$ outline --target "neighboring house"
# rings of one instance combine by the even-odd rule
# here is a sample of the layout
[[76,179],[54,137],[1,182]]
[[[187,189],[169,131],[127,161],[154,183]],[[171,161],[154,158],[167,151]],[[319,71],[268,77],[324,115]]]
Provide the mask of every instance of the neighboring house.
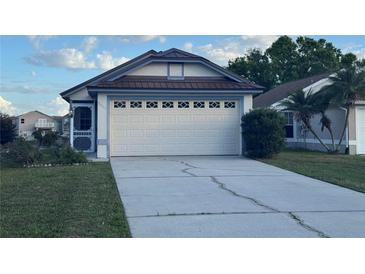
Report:
[[15,117],[14,124],[15,122],[17,135],[23,137],[28,140],[32,140],[33,138],[32,134],[36,129],[48,130],[61,133],[61,118],[56,116],[54,117],[50,116],[39,111],[31,111],[26,113],[25,113]]
[[112,156],[163,155],[237,155],[242,153],[242,144],[240,128],[240,117],[252,108],[252,95],[261,92],[263,88],[234,73],[230,72],[202,57],[175,48],[158,52],[151,50],[119,66],[61,93],[62,97],[70,103],[71,112],[70,127],[70,144],[77,149],[86,152],[97,152],[97,157],[104,158]]
[[[280,110],[284,109],[280,105],[281,101],[285,99],[292,93],[298,90],[302,90],[316,92],[323,86],[330,84],[328,77],[331,74],[327,73],[325,74],[317,75],[303,79],[286,83],[276,87],[254,98],[253,103],[253,108],[271,107]],[[342,151],[348,150],[350,154],[365,154],[365,101],[358,101],[355,106],[350,109],[349,124],[341,148]],[[286,142],[288,147],[296,147],[317,150],[323,150],[323,148],[310,132],[299,122],[294,118],[294,113],[286,111],[284,113],[287,121],[286,130]],[[345,121],[345,117],[346,113],[345,109],[337,107],[330,107],[327,112],[328,117],[331,119],[336,143],[338,143]],[[314,129],[327,145],[331,145],[331,139],[327,129],[321,130],[320,115],[316,115],[310,122]]]

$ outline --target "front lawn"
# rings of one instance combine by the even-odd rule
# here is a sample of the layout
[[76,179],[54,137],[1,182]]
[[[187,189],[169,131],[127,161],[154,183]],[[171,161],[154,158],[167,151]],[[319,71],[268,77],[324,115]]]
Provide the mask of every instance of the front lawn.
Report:
[[130,237],[129,228],[109,163],[92,163],[87,165],[37,168],[6,168],[0,169],[1,174],[0,181],[0,237]]
[[271,159],[261,159],[263,162],[285,169],[311,177],[325,181],[362,192],[365,192],[365,157],[363,156],[339,155],[308,151],[298,150],[285,150],[278,155]]

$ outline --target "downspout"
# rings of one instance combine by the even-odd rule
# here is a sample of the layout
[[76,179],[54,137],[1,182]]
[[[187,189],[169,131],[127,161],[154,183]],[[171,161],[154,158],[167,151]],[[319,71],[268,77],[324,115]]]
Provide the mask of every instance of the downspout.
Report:
[[[346,139],[346,147],[345,154],[347,150],[348,154],[349,152],[349,128],[348,130],[349,125],[348,121],[344,121],[346,122],[345,123],[347,122],[346,129],[345,137]],[[347,109],[343,107],[341,107],[339,108],[345,111],[345,119],[347,114]]]

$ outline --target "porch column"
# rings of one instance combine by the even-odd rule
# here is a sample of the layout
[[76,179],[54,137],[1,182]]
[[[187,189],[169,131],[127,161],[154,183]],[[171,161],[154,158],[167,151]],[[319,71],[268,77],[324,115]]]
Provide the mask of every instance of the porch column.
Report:
[[104,94],[98,94],[97,99],[97,157],[100,158],[108,158],[109,155],[108,150],[109,150],[108,145],[109,144],[108,135],[109,122],[108,119],[108,103],[107,96]]

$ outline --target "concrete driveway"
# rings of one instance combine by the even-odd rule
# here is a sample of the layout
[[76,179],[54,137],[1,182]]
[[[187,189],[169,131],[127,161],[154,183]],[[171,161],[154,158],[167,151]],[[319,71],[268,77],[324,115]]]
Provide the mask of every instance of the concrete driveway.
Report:
[[128,219],[133,237],[365,237],[365,195],[361,193],[316,180],[249,159],[237,157],[213,157],[175,156],[173,157],[123,157],[111,159],[111,164]]

